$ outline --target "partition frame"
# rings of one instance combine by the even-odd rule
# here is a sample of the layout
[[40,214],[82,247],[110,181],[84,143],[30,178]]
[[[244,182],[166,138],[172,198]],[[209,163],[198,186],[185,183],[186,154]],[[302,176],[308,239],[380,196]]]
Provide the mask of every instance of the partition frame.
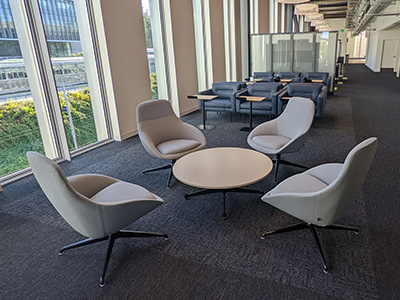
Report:
[[[308,35],[313,34],[313,53],[314,57],[312,71],[314,72],[318,72],[318,64],[314,63],[319,59],[317,57],[319,53],[316,48],[317,43],[316,39],[318,34],[323,34],[323,32],[298,32],[294,33],[280,33],[258,34],[250,34],[251,51],[249,51],[249,76],[251,76],[254,71],[253,68],[253,52],[254,46],[252,43],[252,37],[257,36],[267,36],[269,44],[271,48],[269,59],[269,64],[272,69],[264,71],[272,71],[276,72],[273,68],[273,57],[274,59],[272,44],[272,37],[278,35],[290,35],[291,45],[292,49],[294,49],[294,35]],[[329,73],[331,78],[331,85],[329,88],[330,91],[333,91],[333,85],[335,76],[336,60],[335,56],[335,62],[333,65],[332,69]],[[336,57],[338,38],[338,31],[328,31],[329,34],[336,34],[335,50],[334,52]],[[292,59],[290,68],[290,72],[293,72],[294,59],[294,55],[292,55]]]

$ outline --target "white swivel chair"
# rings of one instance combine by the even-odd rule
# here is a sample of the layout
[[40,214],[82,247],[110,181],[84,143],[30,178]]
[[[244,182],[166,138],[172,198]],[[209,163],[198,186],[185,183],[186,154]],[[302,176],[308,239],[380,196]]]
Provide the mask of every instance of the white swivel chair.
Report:
[[346,158],[343,164],[339,163],[330,163],[321,165],[310,169],[303,173],[292,176],[282,182],[262,197],[263,201],[303,221],[302,223],[283,228],[265,233],[262,238],[272,234],[297,230],[305,228],[309,228],[312,232],[321,255],[324,273],[328,271],[328,267],[325,259],[317,232],[317,228],[321,228],[345,230],[351,230],[358,233],[358,229],[353,227],[332,224],[339,218],[352,202],[360,190],[372,163],[377,147],[377,138],[373,137],[362,142],[352,149]]
[[278,169],[280,164],[283,164],[307,169],[307,167],[291,162],[282,159],[280,154],[297,152],[304,145],[309,130],[313,121],[315,107],[313,101],[305,98],[298,97],[294,97],[289,100],[287,107],[279,117],[261,124],[251,131],[247,140],[248,144],[254,149],[263,153],[268,154],[275,155],[274,163],[275,163],[274,179],[276,181]]
[[28,161],[35,177],[47,197],[66,222],[79,233],[88,239],[63,247],[60,251],[60,255],[67,250],[103,241],[109,240],[108,248],[102,274],[100,278],[100,286],[104,286],[105,275],[115,240],[119,238],[134,237],[161,237],[168,238],[167,234],[120,230],[164,203],[162,199],[140,186],[122,181],[106,176],[94,174],[77,175],[66,178],[59,166],[54,162],[43,155],[36,152],[27,152]]
[[137,108],[137,115],[138,131],[141,142],[148,153],[155,157],[163,159],[171,160],[170,164],[164,166],[142,171],[145,173],[166,169],[170,169],[166,187],[169,187],[172,176],[172,167],[176,160],[189,153],[205,148],[206,144],[206,139],[199,129],[189,124],[185,123],[178,118],[173,111],[170,104],[167,100],[148,100],[139,104]]

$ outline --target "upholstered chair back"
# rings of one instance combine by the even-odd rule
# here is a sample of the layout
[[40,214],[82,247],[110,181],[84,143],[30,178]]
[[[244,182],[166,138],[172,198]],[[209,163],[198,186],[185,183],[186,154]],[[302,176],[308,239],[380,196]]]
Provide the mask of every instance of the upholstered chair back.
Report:
[[137,108],[137,116],[138,132],[144,147],[149,151],[154,152],[146,147],[147,144],[144,141],[148,140],[148,137],[151,137],[152,144],[157,145],[166,141],[175,139],[176,137],[183,136],[180,134],[183,126],[180,126],[183,122],[176,116],[170,104],[167,100],[149,100],[139,104]]
[[219,98],[222,98],[231,99],[232,95],[239,90],[241,85],[239,84],[235,84],[223,82],[219,82],[217,83],[213,83],[212,86],[212,91],[214,95],[218,95]]
[[48,199],[60,214],[76,231],[85,236],[90,237],[104,236],[101,224],[101,212],[95,207],[98,206],[89,199],[75,190],[64,175],[61,169],[57,164],[40,153],[34,152],[27,152],[28,161],[35,177]]
[[258,83],[252,84],[248,86],[248,94],[252,96],[257,96],[266,97],[267,101],[272,99],[272,95],[282,88],[282,84],[281,83],[267,82],[262,82]]
[[292,84],[288,85],[287,92],[289,96],[294,96],[299,97],[310,98],[314,101],[316,101],[320,93],[323,86],[322,84],[316,83],[290,83]]
[[298,97],[294,97],[289,100],[288,104],[282,114],[276,119],[277,125],[277,132],[279,135],[287,137],[291,139],[302,136],[304,136],[295,143],[303,145],[305,141],[307,132],[308,132],[313,120],[314,116],[315,106],[313,101],[304,98]]
[[323,84],[326,85],[329,77],[329,73],[325,72],[307,72],[305,75],[306,78],[310,80],[323,80]]
[[254,75],[253,73],[254,78],[258,79],[262,79],[266,81],[272,81],[274,77],[274,72],[254,72]]
[[317,202],[315,212],[318,212],[316,218],[321,223],[317,225],[326,225],[334,223],[350,205],[354,200],[357,194],[360,192],[362,185],[366,178],[373,161],[376,152],[378,141],[377,137],[373,137],[365,140],[352,149],[346,158],[340,172],[335,180],[317,195],[315,195],[315,199]]
[[280,79],[292,79],[293,81],[294,82],[298,82],[300,80],[301,74],[302,73],[296,72],[279,72],[279,75]]
[[176,157],[180,157],[181,152],[167,155],[163,155],[156,147],[162,143],[175,140],[186,139],[198,141],[200,144],[205,146],[206,142],[204,135],[198,129],[191,125],[185,123],[176,116],[169,102],[170,101],[157,99],[142,102],[137,107],[137,115],[138,133],[143,146],[151,154],[159,158],[168,159],[176,159]]
[[229,84],[234,86],[239,85],[239,89],[247,88],[245,87],[247,86],[246,81],[220,81],[217,83],[225,84]]

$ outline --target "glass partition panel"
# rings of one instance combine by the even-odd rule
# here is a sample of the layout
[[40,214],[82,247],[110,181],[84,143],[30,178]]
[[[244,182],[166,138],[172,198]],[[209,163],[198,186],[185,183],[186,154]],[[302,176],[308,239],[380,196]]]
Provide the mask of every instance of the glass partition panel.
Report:
[[[316,72],[328,72],[331,78],[332,79],[334,78],[336,63],[336,49],[337,45],[338,33],[336,32],[323,32],[316,34],[317,55],[316,64]],[[333,84],[333,80],[331,80],[331,89]]]
[[272,71],[271,60],[271,54],[270,35],[253,35],[251,38],[251,68],[252,72],[265,72]]
[[[314,33],[298,33],[276,34],[259,34],[251,36],[251,60],[252,72],[263,71],[273,71],[274,73],[285,72],[298,72],[302,73],[311,72],[328,72],[331,78],[334,78],[336,63],[336,53],[338,38],[338,32],[328,32]],[[332,91],[334,79],[331,83],[330,91]]]
[[293,45],[292,36],[291,34],[273,34],[272,37],[272,64],[274,73],[283,72],[292,72]]
[[315,56],[314,33],[308,34],[294,34],[293,37],[294,52],[293,56],[294,56],[293,72],[303,72],[301,73],[309,72],[313,72],[314,68]]

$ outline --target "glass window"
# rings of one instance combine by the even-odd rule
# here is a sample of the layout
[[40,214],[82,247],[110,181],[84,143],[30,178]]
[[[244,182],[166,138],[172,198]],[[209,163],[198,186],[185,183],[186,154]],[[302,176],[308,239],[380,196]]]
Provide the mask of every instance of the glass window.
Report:
[[[93,112],[91,95],[85,65],[85,59],[80,40],[71,40],[67,42],[58,42],[50,41],[49,35],[46,27],[45,29],[48,41],[48,45],[53,69],[57,87],[60,104],[62,109],[63,117],[70,149],[75,150],[98,141],[95,120]],[[62,34],[62,27],[67,29],[72,32],[75,28],[69,28],[69,23],[63,12],[70,4],[73,9],[73,2],[67,0],[68,6],[61,6],[57,4],[65,0],[50,0],[51,8],[50,12],[52,15],[53,28],[56,27],[57,37],[63,40],[68,37]],[[43,6],[43,0],[38,0],[42,14],[47,11],[47,6]],[[73,10],[73,19],[76,20],[75,10]]]
[[152,96],[153,99],[157,99],[159,97],[158,94],[157,76],[155,58],[153,39],[152,27],[151,20],[150,7],[149,0],[142,0],[142,8],[144,25],[146,42],[147,57],[148,61]]
[[[35,108],[20,48],[19,41],[7,40],[1,39],[5,36],[0,36],[0,150],[0,177],[7,175],[24,168],[28,167],[28,162],[26,156],[26,151],[37,151],[44,154],[44,149]],[[1,0],[0,11],[1,24],[6,24],[5,16],[11,14],[8,0]]]

